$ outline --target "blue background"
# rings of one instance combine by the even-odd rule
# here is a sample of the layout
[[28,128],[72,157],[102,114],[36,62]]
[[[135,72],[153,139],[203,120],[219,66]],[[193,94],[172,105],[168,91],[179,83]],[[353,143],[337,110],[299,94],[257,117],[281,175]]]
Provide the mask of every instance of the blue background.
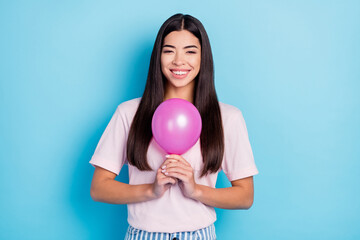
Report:
[[[360,129],[360,1],[260,1],[177,1],[36,1],[0,1],[0,103],[1,109],[0,150],[0,239],[123,239],[127,225],[126,206],[97,203],[91,200],[89,192],[93,168],[88,162],[102,133],[119,103],[142,95],[151,52],[158,29],[167,18],[178,12],[191,14],[201,20],[209,35],[213,50],[217,90],[220,101],[234,105],[241,109],[245,118],[255,158],[260,174],[254,177],[255,189],[255,203],[250,210],[217,210],[218,218],[216,224],[218,239],[359,239],[360,205],[360,149],[359,145]],[[220,174],[217,187],[230,186],[224,174]],[[127,172],[126,166],[117,179],[126,182]]]

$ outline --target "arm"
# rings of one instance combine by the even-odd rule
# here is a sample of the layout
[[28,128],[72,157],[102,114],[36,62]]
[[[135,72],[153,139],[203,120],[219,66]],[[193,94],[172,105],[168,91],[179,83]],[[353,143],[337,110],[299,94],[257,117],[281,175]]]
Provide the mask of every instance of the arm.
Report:
[[150,184],[132,185],[120,182],[115,180],[116,174],[109,171],[100,167],[96,166],[91,185],[90,194],[93,200],[96,201],[114,204],[124,204],[142,202],[147,201],[158,198],[163,195],[163,194],[171,185],[177,183],[173,178],[167,177],[162,174],[159,169],[154,183]]
[[219,208],[230,209],[249,209],[253,202],[254,191],[253,188],[253,176],[242,179],[231,181],[232,187],[224,188],[214,188],[207,186],[196,184],[194,178],[194,172],[191,166],[182,156],[173,154],[166,157],[169,159],[164,162],[162,172],[167,176],[168,176],[180,179],[179,186],[185,196],[201,202],[207,205]]
[[247,178],[231,181],[232,187],[224,188],[213,188],[206,186],[198,184],[195,185],[195,193],[193,199],[200,201],[205,204],[211,206],[219,208],[228,209],[248,209],[252,206],[254,193],[253,186],[253,176]]
[[152,199],[151,188],[151,184],[135,185],[131,185],[117,181],[115,180],[116,174],[102,168],[96,166],[91,185],[90,194],[93,200],[96,201],[109,203],[116,204],[123,204],[139,202],[150,200]]

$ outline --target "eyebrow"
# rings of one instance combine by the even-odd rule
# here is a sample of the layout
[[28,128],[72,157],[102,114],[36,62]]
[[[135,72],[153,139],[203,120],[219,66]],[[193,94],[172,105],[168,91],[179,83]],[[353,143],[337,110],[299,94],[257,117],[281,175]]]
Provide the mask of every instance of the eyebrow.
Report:
[[[193,45],[187,45],[189,46],[185,46],[184,49],[191,48],[199,48],[197,46]],[[173,45],[163,45],[163,49],[164,47],[175,48]]]

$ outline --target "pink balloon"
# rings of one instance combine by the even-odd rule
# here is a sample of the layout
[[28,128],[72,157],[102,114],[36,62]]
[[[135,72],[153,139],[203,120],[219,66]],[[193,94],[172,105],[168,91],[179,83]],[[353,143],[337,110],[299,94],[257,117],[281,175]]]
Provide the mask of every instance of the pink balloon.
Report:
[[202,125],[201,117],[196,107],[191,103],[183,99],[173,98],[165,101],[160,104],[155,111],[152,120],[152,131],[155,141],[169,154],[176,154],[180,155],[184,153],[192,147],[196,143],[200,136]]

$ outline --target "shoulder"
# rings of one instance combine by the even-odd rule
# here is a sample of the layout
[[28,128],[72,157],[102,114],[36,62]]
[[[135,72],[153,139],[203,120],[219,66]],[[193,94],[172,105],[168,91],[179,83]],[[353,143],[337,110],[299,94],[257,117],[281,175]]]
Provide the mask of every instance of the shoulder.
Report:
[[221,111],[223,127],[224,129],[225,138],[229,139],[229,141],[238,137],[240,132],[244,135],[242,136],[247,136],[247,129],[244,117],[241,110],[235,106],[219,102]]
[[123,122],[125,122],[130,126],[131,123],[135,115],[139,105],[141,98],[133,98],[135,99],[128,100],[123,102],[118,105],[116,111],[116,115],[117,115],[121,118]]
[[139,105],[141,98],[133,98],[135,99],[128,100],[121,103],[117,106],[117,111],[122,114],[130,114],[135,113]]
[[236,119],[243,118],[242,113],[240,109],[232,105],[220,102],[219,103],[220,109],[222,118],[224,122],[231,121]]

